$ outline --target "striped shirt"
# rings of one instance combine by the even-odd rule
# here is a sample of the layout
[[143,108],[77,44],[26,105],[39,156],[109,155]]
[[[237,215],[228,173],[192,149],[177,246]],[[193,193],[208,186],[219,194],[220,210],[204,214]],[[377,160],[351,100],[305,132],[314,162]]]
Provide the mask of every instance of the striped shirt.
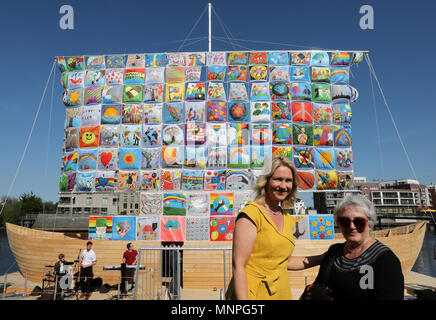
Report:
[[335,268],[341,271],[354,271],[361,268],[361,266],[370,264],[374,262],[379,256],[385,252],[391,250],[387,246],[377,240],[359,256],[351,259],[347,258],[343,255],[335,258],[334,263]]

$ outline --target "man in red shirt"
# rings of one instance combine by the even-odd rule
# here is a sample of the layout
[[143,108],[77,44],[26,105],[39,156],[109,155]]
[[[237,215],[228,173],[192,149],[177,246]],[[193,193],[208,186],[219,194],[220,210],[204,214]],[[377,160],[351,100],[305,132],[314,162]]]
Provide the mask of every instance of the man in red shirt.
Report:
[[[132,243],[128,243],[127,246],[127,250],[124,252],[123,257],[122,271],[124,270],[123,266],[127,267],[128,266],[136,265],[137,256],[138,252],[134,249],[134,245]],[[130,283],[131,287],[129,291],[133,289],[134,285],[133,281],[135,274],[135,268],[125,268],[125,270],[122,276],[121,291],[122,295],[127,293],[126,288],[126,282]]]

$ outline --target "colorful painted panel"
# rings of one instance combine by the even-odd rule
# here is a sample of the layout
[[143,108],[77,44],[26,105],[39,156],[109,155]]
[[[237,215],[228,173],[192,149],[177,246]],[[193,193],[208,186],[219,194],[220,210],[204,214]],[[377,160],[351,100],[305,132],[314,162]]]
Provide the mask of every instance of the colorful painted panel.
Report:
[[204,171],[202,170],[197,170],[183,169],[182,174],[182,188],[180,189],[187,191],[202,191],[203,189],[203,179]]
[[192,216],[209,216],[209,193],[189,193],[188,196],[188,208],[187,215]]
[[233,215],[233,193],[211,193],[210,196],[210,214],[211,216],[220,215]]
[[164,193],[163,198],[163,215],[173,216],[177,215],[178,216],[185,216],[186,214],[187,202],[187,194],[185,193]]
[[162,169],[161,172],[161,188],[159,188],[163,191],[168,191],[170,190],[175,191],[179,191],[181,188],[181,182],[182,170],[172,169]]
[[[251,111],[250,116],[251,120],[253,123],[260,122],[270,122],[271,120],[271,103],[268,101],[264,101],[262,102],[251,102]],[[282,103],[280,102],[275,102],[278,103]]]
[[112,240],[113,230],[113,217],[105,216],[90,216],[89,219],[88,240]]
[[226,173],[226,189],[229,190],[249,190],[251,187],[251,173],[249,169],[245,170],[235,169],[228,169]]
[[95,176],[96,172],[94,171],[91,171],[87,172],[77,172],[76,179],[76,191],[79,192],[93,192],[95,189]]
[[333,146],[333,136],[332,127],[327,125],[315,125],[313,128],[314,132],[313,139],[314,146]]
[[297,215],[293,216],[295,220],[295,225],[292,232],[295,240],[305,240],[310,239],[309,217],[308,215],[307,215]]
[[299,184],[300,189],[305,190],[311,190],[315,188],[316,186],[316,182],[315,171],[313,170],[303,171],[297,170],[297,174],[299,178],[300,182],[300,186]]
[[235,223],[234,217],[210,217],[210,241],[233,241],[233,235],[234,231]]
[[140,195],[140,214],[143,215],[161,215],[162,213],[162,195],[161,193],[157,193],[141,192]]
[[333,190],[337,189],[338,185],[338,175],[337,171],[333,170],[329,170],[331,171],[317,171],[317,189],[320,190]]
[[137,191],[138,189],[138,181],[139,171],[121,171],[121,169],[118,173],[118,177],[115,191],[126,192],[133,191]]
[[209,217],[186,217],[186,241],[208,241],[209,239]]
[[185,239],[185,232],[186,228],[185,223],[185,217],[172,217],[163,216],[161,219],[161,242],[183,242]]
[[335,169],[336,161],[334,148],[326,148],[316,147],[315,149],[314,147],[315,164],[315,168],[317,169],[326,170],[331,170]]
[[207,170],[205,171],[204,182],[204,191],[224,191],[226,187],[226,170]]
[[95,191],[102,192],[114,192],[115,188],[116,178],[115,171],[98,171],[96,172],[95,181]]
[[160,170],[142,170],[140,173],[139,189],[145,191],[149,191],[154,192],[159,191],[160,183]]
[[160,217],[138,217],[136,221],[136,240],[140,241],[141,240],[160,240]]
[[228,168],[248,168],[250,165],[250,147],[248,146],[231,146],[230,145],[229,150],[227,165]]
[[134,217],[117,216],[113,217],[113,227],[112,240],[137,241],[136,240],[136,218]]
[[310,238],[312,240],[329,240],[334,239],[334,220],[333,215],[309,215]]

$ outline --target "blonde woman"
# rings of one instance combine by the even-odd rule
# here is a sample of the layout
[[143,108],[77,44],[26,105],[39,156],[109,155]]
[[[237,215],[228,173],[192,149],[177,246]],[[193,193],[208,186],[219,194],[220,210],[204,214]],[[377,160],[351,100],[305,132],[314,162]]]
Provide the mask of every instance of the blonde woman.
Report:
[[296,198],[299,181],[294,164],[287,158],[283,156],[274,156],[266,166],[264,174],[259,177],[254,188],[256,195],[255,200],[250,202],[242,209],[237,218],[234,235],[233,248],[233,276],[226,293],[226,298],[242,300],[292,299],[287,270],[300,270],[320,264],[325,255],[306,257],[291,257],[295,244],[292,232],[295,222],[294,218],[284,211],[292,206]]

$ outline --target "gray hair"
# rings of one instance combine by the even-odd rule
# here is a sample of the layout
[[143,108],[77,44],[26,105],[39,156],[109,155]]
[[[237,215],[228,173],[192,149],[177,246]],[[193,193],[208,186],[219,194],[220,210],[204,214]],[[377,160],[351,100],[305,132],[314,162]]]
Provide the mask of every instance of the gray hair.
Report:
[[367,198],[360,194],[350,194],[345,196],[343,200],[336,206],[334,213],[335,219],[349,207],[352,206],[359,208],[364,212],[368,219],[368,223],[371,229],[372,229],[377,222],[377,216],[373,204]]

